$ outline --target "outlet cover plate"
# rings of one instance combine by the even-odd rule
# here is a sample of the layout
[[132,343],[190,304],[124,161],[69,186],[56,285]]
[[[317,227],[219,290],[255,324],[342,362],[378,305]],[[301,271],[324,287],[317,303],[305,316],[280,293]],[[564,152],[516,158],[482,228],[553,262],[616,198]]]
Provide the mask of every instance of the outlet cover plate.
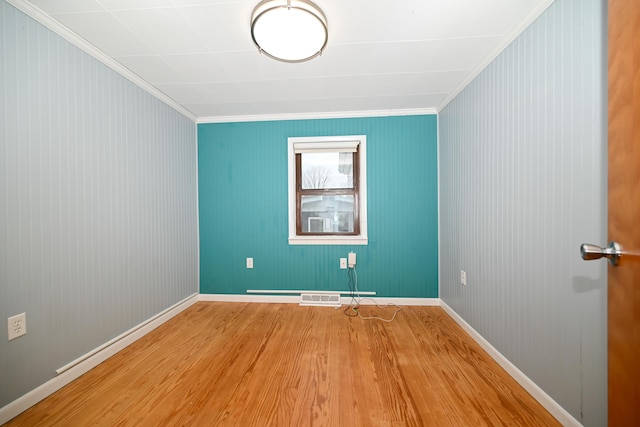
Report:
[[10,341],[26,334],[27,333],[26,320],[26,313],[22,313],[17,315],[9,317],[8,320],[8,340]]

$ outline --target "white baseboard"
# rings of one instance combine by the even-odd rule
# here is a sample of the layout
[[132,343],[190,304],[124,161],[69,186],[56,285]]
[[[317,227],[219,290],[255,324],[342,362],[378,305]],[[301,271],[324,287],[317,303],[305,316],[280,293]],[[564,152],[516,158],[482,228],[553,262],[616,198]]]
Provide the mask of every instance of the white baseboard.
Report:
[[168,308],[159,314],[132,328],[115,339],[93,351],[75,361],[77,362],[60,374],[38,387],[0,409],[0,426],[60,389],[126,347],[192,305],[198,301],[198,293],[189,297]]
[[[106,344],[78,359],[77,363],[49,381],[0,409],[0,426],[66,385],[110,357],[197,302],[202,301],[270,303],[290,303],[297,304],[301,301],[299,295],[248,295],[226,294],[194,294],[128,331]],[[439,298],[375,298],[375,302],[369,298],[362,298],[361,305],[375,304],[381,305],[394,304],[400,306],[440,306],[510,375],[564,426],[581,427],[580,423],[497,350],[450,307]],[[345,306],[351,302],[351,297],[342,297],[341,301]]]
[[214,302],[232,302],[255,303],[300,303],[300,295],[257,295],[249,294],[251,295],[233,294],[199,294],[199,301]]
[[[361,296],[360,301],[360,305],[374,305],[376,304],[382,306],[386,305],[409,306],[440,306],[440,298],[405,298],[383,297],[371,297]],[[351,303],[351,297],[342,297],[341,300],[342,304],[346,305]]]
[[[237,294],[199,294],[199,301],[218,302],[233,302],[256,303],[285,303],[300,304],[300,295],[263,295],[249,294],[245,295]],[[436,306],[440,305],[440,298],[399,298],[377,297],[361,296],[361,305],[371,305],[376,304],[381,305],[394,304],[400,306]],[[341,301],[342,305],[347,305],[351,303],[351,297],[342,296]],[[305,291],[309,293],[314,291]]]
[[582,427],[582,424],[577,420],[514,365],[494,347],[449,306],[445,302],[441,300],[440,305],[445,311],[452,318],[513,378],[535,399],[564,426]]

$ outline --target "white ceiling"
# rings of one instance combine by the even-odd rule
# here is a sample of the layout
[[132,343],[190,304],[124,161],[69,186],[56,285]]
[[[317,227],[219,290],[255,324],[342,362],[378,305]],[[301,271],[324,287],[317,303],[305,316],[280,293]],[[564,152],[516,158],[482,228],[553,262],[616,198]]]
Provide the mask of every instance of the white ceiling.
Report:
[[355,112],[384,113],[439,110],[554,0],[314,0],[328,18],[329,42],[323,55],[308,62],[295,64],[281,63],[260,54],[252,42],[249,27],[251,12],[260,0],[29,0],[7,0],[33,15],[41,15],[49,26],[63,33],[68,30],[59,26],[58,21],[97,48],[91,52],[100,56],[98,49],[160,91],[200,121],[230,121],[253,117],[347,115]]

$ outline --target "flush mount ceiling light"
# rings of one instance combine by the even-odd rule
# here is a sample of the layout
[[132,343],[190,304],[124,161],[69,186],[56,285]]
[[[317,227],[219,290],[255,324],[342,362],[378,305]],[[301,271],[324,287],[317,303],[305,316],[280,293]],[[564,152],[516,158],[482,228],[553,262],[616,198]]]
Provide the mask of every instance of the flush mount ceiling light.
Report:
[[328,36],[327,20],[323,12],[313,2],[306,0],[264,0],[255,7],[251,19],[251,32],[253,40],[260,52],[274,59],[285,62],[303,62],[320,55],[327,44]]

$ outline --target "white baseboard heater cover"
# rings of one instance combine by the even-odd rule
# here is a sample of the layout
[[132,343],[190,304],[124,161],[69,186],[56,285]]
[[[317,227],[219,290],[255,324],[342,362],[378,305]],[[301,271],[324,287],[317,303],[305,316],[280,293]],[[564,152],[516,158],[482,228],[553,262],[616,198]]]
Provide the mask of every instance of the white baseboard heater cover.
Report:
[[341,306],[340,293],[325,293],[327,292],[317,293],[309,292],[307,293],[301,293],[300,305],[305,306]]

